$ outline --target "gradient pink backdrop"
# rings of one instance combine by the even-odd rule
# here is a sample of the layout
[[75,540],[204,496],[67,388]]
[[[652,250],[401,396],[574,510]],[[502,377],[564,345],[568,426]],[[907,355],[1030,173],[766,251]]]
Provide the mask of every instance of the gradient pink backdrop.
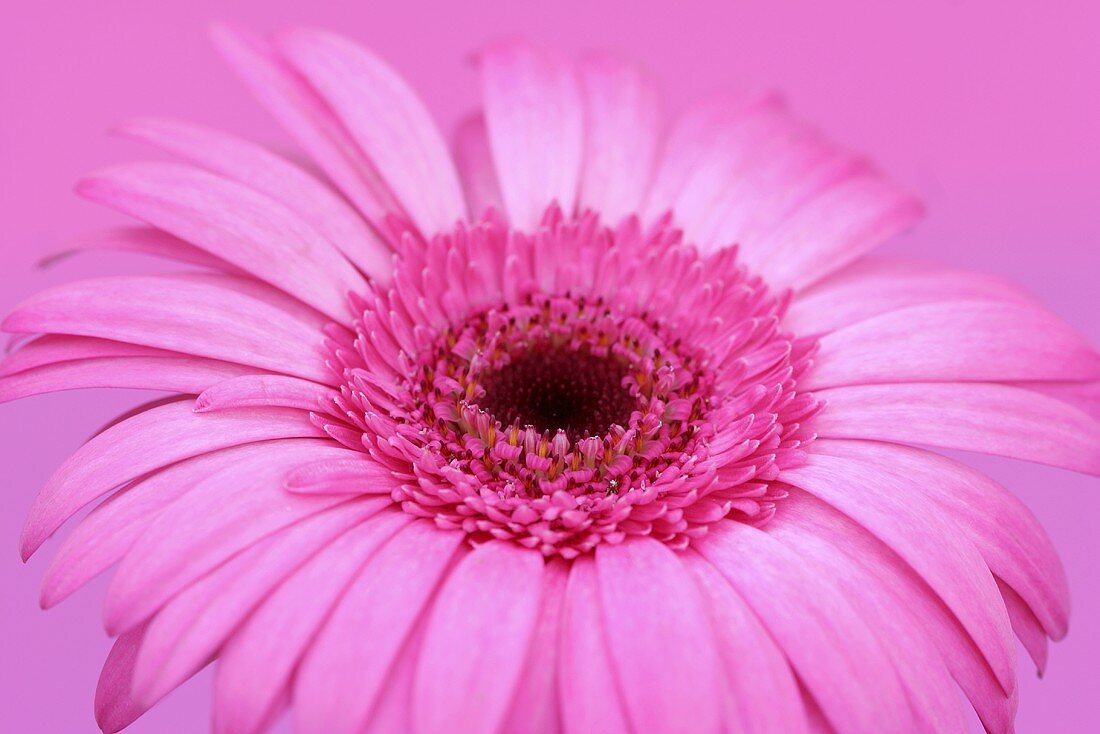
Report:
[[[189,117],[284,146],[286,140],[223,67],[204,36],[208,21],[222,18],[266,30],[294,22],[329,26],[358,38],[388,58],[425,96],[438,119],[448,127],[475,102],[477,85],[466,59],[479,44],[498,35],[521,34],[574,53],[607,46],[645,63],[662,84],[672,110],[714,90],[772,85],[785,89],[796,108],[838,140],[862,149],[927,201],[931,214],[919,230],[887,249],[1002,274],[1022,282],[1099,345],[1100,223],[1095,202],[1100,189],[1100,43],[1100,4],[1084,2],[1033,3],[926,0],[922,3],[844,2],[634,2],[481,0],[477,2],[307,2],[276,0],[174,2],[39,0],[6,10],[0,29],[0,310],[57,281],[137,266],[120,258],[75,260],[43,273],[34,263],[82,231],[120,221],[69,193],[75,178],[100,165],[150,154],[146,149],[104,135],[112,124],[127,116],[149,113]],[[136,393],[97,391],[39,397],[0,408],[0,434],[5,482],[0,497],[0,575],[3,591],[0,729],[13,732],[74,733],[95,731],[90,705],[98,670],[110,644],[99,624],[103,580],[48,614],[37,610],[37,590],[52,547],[23,567],[15,553],[19,528],[34,493],[56,465],[109,417],[138,401]],[[1098,572],[1100,488],[1095,480],[1065,472],[1000,461],[976,462],[1027,500],[1062,551],[1074,596],[1070,635],[1053,649],[1048,675],[1039,682],[1023,657],[1019,732],[1100,732],[1100,576]],[[133,726],[131,731],[164,734],[204,732],[209,714],[209,673],[203,673]]]

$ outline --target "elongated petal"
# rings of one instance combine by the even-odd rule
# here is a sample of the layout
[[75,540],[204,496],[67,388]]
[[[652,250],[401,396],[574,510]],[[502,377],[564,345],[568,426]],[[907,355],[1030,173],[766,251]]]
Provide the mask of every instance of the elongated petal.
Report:
[[134,670],[132,696],[140,705],[151,705],[205,666],[225,640],[270,590],[348,528],[375,513],[377,509],[369,503],[360,501],[346,503],[303,520],[265,538],[186,588],[163,607],[150,621]]
[[277,408],[243,410],[211,415],[200,415],[193,412],[193,401],[180,400],[140,413],[102,432],[83,446],[57,470],[35,499],[24,527],[21,545],[23,557],[27,558],[67,519],[89,502],[118,487],[147,473],[181,460],[226,447],[272,439],[323,435],[301,411]]
[[659,732],[674,732],[682,728],[688,715],[692,731],[711,732],[721,731],[721,689],[716,685],[721,675],[708,613],[689,572],[668,547],[658,541],[646,538],[617,545],[601,544],[596,551],[596,566],[608,645],[626,703],[627,715],[635,728]]
[[391,269],[391,251],[355,210],[339,195],[304,169],[252,142],[197,124],[162,118],[144,118],[127,121],[116,130],[122,134],[151,143],[218,174],[246,185],[290,208],[364,272],[375,277],[384,277]]
[[993,384],[923,384],[850,386],[819,391],[816,395],[826,402],[826,409],[814,420],[814,429],[822,437],[873,439],[959,449],[1023,459],[1093,474],[1100,474],[1100,423],[1072,406],[1025,389]]
[[63,541],[46,572],[39,601],[45,609],[55,605],[100,573],[119,561],[163,510],[206,477],[238,462],[259,449],[253,444],[245,444],[203,454],[183,460],[136,480],[92,510]]
[[610,734],[624,734],[632,730],[626,719],[624,702],[611,660],[607,643],[604,617],[600,607],[600,593],[594,560],[588,555],[582,555],[571,564],[564,603],[561,638],[561,655],[557,678],[561,707],[563,731],[569,734],[585,734],[589,732],[606,732]]
[[168,163],[136,163],[105,170],[81,180],[76,191],[86,198],[111,207],[161,228],[231,263],[294,296],[337,321],[347,323],[350,314],[346,295],[365,290],[365,281],[332,244],[285,205],[246,186],[196,168]]
[[400,212],[399,206],[371,163],[355,143],[349,133],[333,112],[310,86],[290,69],[266,40],[236,28],[220,25],[213,29],[213,40],[225,59],[257,99],[317,162],[380,235],[386,234],[386,215]]
[[633,66],[608,55],[588,57],[580,66],[579,73],[585,106],[584,158],[579,197],[580,208],[591,208],[599,213],[605,223],[614,224],[624,217],[639,211],[653,174],[661,124],[659,96],[653,84]]
[[866,621],[859,616],[828,575],[817,572],[812,564],[761,530],[739,523],[727,522],[716,525],[697,545],[699,552],[718,569],[754,611],[790,660],[803,683],[811,692],[834,728],[841,731],[909,731],[907,698],[890,659]]
[[484,117],[480,112],[463,119],[455,131],[454,154],[456,165],[462,182],[468,209],[472,217],[481,216],[490,206],[503,216],[505,211],[499,182],[492,158]]
[[315,382],[294,377],[278,375],[242,375],[238,374],[204,390],[196,399],[195,408],[196,412],[208,412],[247,407],[276,406],[296,408],[309,411],[322,410],[331,405],[334,398],[339,397],[339,392],[332,388]]
[[393,536],[394,530],[412,521],[406,514],[396,510],[382,510],[378,514],[354,527],[312,558],[271,594],[234,635],[223,651],[216,677],[214,731],[218,734],[252,734],[262,730],[262,723],[279,707],[299,660],[309,648],[333,608],[342,600],[349,585],[380,546]]
[[784,326],[803,336],[828,333],[842,327],[891,311],[926,303],[971,299],[1002,302],[1032,302],[1021,289],[1011,283],[989,275],[959,270],[917,261],[869,256],[861,259],[796,293],[783,319]]
[[389,494],[401,484],[402,478],[394,474],[393,470],[360,451],[346,450],[343,458],[322,460],[299,466],[287,474],[286,487],[289,491],[310,494],[345,494],[350,493]]
[[134,665],[144,638],[145,626],[130,631],[120,636],[115,642],[104,664],[96,689],[94,707],[96,722],[102,731],[108,734],[113,734],[126,728],[144,713],[147,709],[134,701],[131,692],[131,685]]
[[72,336],[61,334],[46,334],[27,341],[0,361],[0,376],[6,376],[44,366],[87,359],[119,357],[169,357],[178,355],[166,350],[90,337]]
[[564,595],[569,573],[568,564],[558,559],[552,559],[546,564],[541,595],[541,609],[518,686],[513,696],[510,710],[500,730],[504,734],[527,734],[542,733],[549,734],[561,731],[557,678]]
[[859,462],[812,454],[807,464],[783,472],[783,479],[823,500],[861,525],[895,551],[923,578],[958,619],[986,658],[1006,691],[1015,686],[1014,647],[1010,626],[993,576],[976,549],[949,519],[928,506],[906,480],[866,468]]
[[96,358],[50,365],[0,378],[0,403],[38,394],[73,389],[100,387],[145,389],[192,394],[200,392],[212,384],[241,375],[250,371],[242,366],[195,357],[182,356],[178,357],[128,357]]
[[[463,538],[461,533],[441,530],[421,519],[403,528],[372,557],[343,595],[303,661],[294,687],[296,725],[303,734],[351,734],[362,730],[410,634],[443,576]],[[487,588],[481,591],[487,600],[497,592],[487,593]],[[430,668],[433,675],[441,672]]]
[[[152,524],[122,560],[109,588],[104,604],[105,627],[112,633],[124,631],[145,620],[176,593],[232,556],[271,533],[345,501],[342,497],[311,497],[287,493],[283,488],[286,472],[297,464],[319,459],[337,449],[326,441],[302,440],[259,446],[247,457],[203,480],[178,500]],[[389,504],[388,498],[367,500],[375,511]]]
[[1041,620],[1049,635],[1057,639],[1065,635],[1067,625],[1069,598],[1066,578],[1055,548],[1033,515],[1020,499],[980,472],[957,461],[922,449],[864,440],[855,441],[818,439],[813,445],[813,452],[839,457],[896,480],[905,481],[909,492],[930,505],[929,511],[940,510],[957,523],[957,533],[964,534],[978,549],[994,574],[1005,581],[1023,597]]
[[[421,734],[444,731],[494,733],[501,724],[511,702],[534,631],[540,600],[544,563],[540,553],[506,542],[494,541],[480,546],[460,561],[443,586],[429,618],[413,691],[414,726]],[[477,656],[468,654],[471,649],[479,650]]]
[[309,29],[295,29],[280,36],[277,43],[285,58],[304,76],[326,101],[390,188],[407,213],[425,236],[450,230],[456,222],[466,218],[466,209],[456,171],[445,142],[426,108],[410,87],[387,65],[361,46],[335,34]]
[[156,256],[228,273],[240,274],[239,268],[169,233],[150,227],[117,227],[80,237],[70,249],[53,254],[39,263],[43,267],[51,267],[57,263],[81,252],[113,250]]
[[332,372],[324,363],[321,334],[274,304],[236,290],[226,276],[215,279],[180,276],[120,276],[79,281],[44,290],[20,304],[1,324],[4,331],[21,333],[50,332],[132,343],[272,370],[326,382],[332,380]]
[[711,618],[719,653],[726,675],[728,690],[723,699],[729,701],[726,716],[726,729],[747,733],[787,732],[793,734],[807,731],[807,719],[798,685],[787,659],[752,611],[715,568],[699,554],[690,551],[680,557],[691,571],[705,599]]
[[553,53],[518,42],[502,42],[486,48],[480,56],[485,115],[491,149],[509,219],[519,229],[532,229],[537,226],[546,207],[556,200],[567,213],[572,212],[576,202],[584,145],[584,108],[579,84],[569,63]]
[[1052,314],[1031,305],[970,300],[926,304],[895,310],[848,326],[822,337],[813,370],[798,384],[808,389],[870,383],[957,381],[1072,380],[1100,379],[1100,357],[1081,336]]

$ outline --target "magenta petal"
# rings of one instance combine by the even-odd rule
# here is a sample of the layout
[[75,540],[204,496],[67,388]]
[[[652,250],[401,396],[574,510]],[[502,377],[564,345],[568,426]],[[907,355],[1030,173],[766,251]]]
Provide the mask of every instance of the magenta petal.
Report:
[[607,641],[629,718],[636,728],[651,728],[655,731],[673,731],[686,724],[694,732],[716,732],[721,730],[721,690],[716,684],[721,675],[707,610],[687,568],[666,545],[651,539],[637,539],[617,545],[601,544],[596,551],[596,566]]
[[300,378],[280,375],[238,375],[208,387],[195,399],[195,412],[209,412],[240,408],[274,406],[293,408],[309,411],[329,409],[339,392],[333,388]]
[[116,640],[104,664],[96,689],[94,707],[96,721],[101,730],[106,734],[112,734],[126,728],[144,713],[148,708],[136,703],[131,694],[131,684],[134,665],[144,638],[145,627],[144,626],[128,631]]
[[413,691],[414,728],[422,734],[443,731],[491,734],[500,727],[517,686],[522,684],[519,677],[533,635],[539,608],[544,562],[539,553],[510,543],[494,541],[479,546],[459,562],[442,587],[429,616]]

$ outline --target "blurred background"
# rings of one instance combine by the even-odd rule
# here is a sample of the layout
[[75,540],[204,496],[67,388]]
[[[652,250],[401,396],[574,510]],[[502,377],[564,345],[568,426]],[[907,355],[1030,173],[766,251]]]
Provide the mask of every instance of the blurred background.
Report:
[[[76,199],[70,188],[81,174],[110,163],[154,154],[107,134],[112,125],[130,116],[152,114],[191,118],[283,147],[289,142],[224,68],[205,37],[210,21],[228,19],[263,31],[300,23],[331,27],[370,46],[406,76],[447,130],[477,102],[477,84],[468,59],[481,43],[503,35],[521,35],[575,54],[600,47],[615,50],[646,65],[664,90],[670,112],[713,91],[775,86],[834,139],[865,152],[927,202],[930,214],[919,230],[886,246],[889,251],[1013,277],[1100,346],[1100,143],[1100,4],[1085,2],[1030,3],[965,0],[804,2],[525,0],[346,2],[271,0],[177,2],[38,0],[5,9],[0,37],[0,312],[47,285],[77,277],[150,267],[119,257],[78,258],[43,271],[35,263],[90,229],[122,222],[118,216]],[[125,391],[92,391],[39,397],[0,407],[0,448],[5,475],[0,497],[0,580],[2,584],[0,683],[4,731],[70,734],[95,731],[91,704],[98,670],[110,644],[100,625],[101,580],[47,614],[37,608],[38,586],[56,542],[24,566],[15,550],[22,519],[40,485],[60,462],[109,418],[149,396]],[[1005,461],[973,460],[1028,502],[1062,551],[1075,607],[1067,640],[1054,646],[1046,678],[1040,682],[1021,650],[1018,732],[1100,732],[1100,575],[1097,571],[1100,482],[1074,474]],[[209,671],[177,691],[129,730],[140,733],[193,734],[208,728]]]

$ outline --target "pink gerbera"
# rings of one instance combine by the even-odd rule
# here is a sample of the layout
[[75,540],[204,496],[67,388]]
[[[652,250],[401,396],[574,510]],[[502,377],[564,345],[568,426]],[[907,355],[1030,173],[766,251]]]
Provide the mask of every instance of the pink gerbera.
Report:
[[872,247],[915,222],[920,207],[859,158],[830,146],[771,95],[716,98],[687,110],[662,137],[657,93],[633,67],[601,55],[575,65],[518,41],[490,46],[478,56],[485,108],[459,128],[453,157],[421,102],[396,74],[362,47],[329,33],[296,29],[266,41],[221,28],[216,41],[250,88],[311,156],[325,178],[251,143],[189,123],[143,119],[120,128],[190,162],[121,165],[82,180],[77,192],[144,222],[85,243],[161,255],[197,266],[175,274],[103,278],[60,285],[23,302],[2,326],[28,336],[2,364],[0,400],[83,386],[146,388],[175,394],[123,416],[77,451],[41,490],[24,528],[26,557],[83,507],[102,498],[62,543],[41,594],[49,607],[117,563],[105,606],[106,629],[118,638],[100,679],[95,712],[104,731],[118,731],[212,660],[217,660],[214,732],[261,733],[290,706],[298,732],[952,732],[966,729],[960,688],[990,732],[1011,731],[1017,696],[1014,632],[1042,670],[1048,640],[1066,634],[1068,592],[1058,559],[1035,519],[1010,493],[965,465],[913,445],[979,451],[1100,474],[1100,424],[1084,400],[1096,398],[1100,358],[1077,334],[1008,283],[940,268],[864,257]]

